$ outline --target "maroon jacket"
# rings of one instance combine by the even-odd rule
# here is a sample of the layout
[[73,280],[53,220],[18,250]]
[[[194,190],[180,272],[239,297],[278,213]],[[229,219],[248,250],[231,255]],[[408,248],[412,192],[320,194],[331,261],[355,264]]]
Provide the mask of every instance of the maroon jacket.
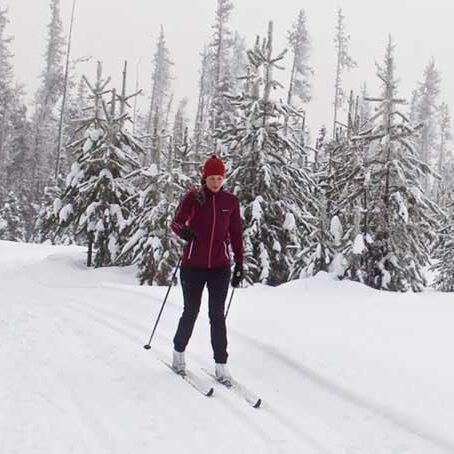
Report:
[[184,226],[189,226],[194,232],[197,238],[186,243],[183,253],[182,266],[206,268],[212,268],[226,266],[231,266],[229,248],[230,242],[234,255],[234,262],[243,263],[243,250],[242,229],[239,200],[235,195],[221,188],[216,194],[204,186],[202,190],[205,191],[206,201],[204,205],[200,206],[196,199],[197,189],[193,189],[184,196],[178,207],[171,228],[180,237]]

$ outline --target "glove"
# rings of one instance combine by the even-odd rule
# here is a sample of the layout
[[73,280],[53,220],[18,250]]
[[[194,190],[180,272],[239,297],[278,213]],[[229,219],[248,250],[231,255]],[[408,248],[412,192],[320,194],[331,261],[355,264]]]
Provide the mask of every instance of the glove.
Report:
[[193,230],[190,228],[186,226],[182,229],[180,237],[181,236],[184,240],[188,241],[196,239],[196,236]]
[[244,275],[243,268],[243,264],[241,263],[236,263],[234,268],[233,275],[231,282],[231,283],[234,288],[238,287],[242,280]]

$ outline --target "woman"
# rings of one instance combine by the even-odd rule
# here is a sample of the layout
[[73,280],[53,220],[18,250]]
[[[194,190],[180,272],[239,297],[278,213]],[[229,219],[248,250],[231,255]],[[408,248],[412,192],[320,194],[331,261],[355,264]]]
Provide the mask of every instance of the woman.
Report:
[[235,264],[232,282],[232,287],[238,287],[243,277],[243,243],[239,199],[222,187],[225,175],[225,167],[222,160],[213,155],[205,163],[203,168],[202,187],[186,193],[179,205],[172,223],[172,230],[186,242],[183,253],[180,277],[184,300],[184,309],[174,338],[173,367],[177,373],[185,375],[185,361],[184,352],[191,336],[200,307],[203,289],[207,285],[209,296],[209,315],[211,331],[211,342],[214,354],[215,366],[215,375],[220,382],[227,383],[232,379],[226,365],[228,356],[225,316],[225,305],[230,279],[230,262],[229,243],[232,246]]

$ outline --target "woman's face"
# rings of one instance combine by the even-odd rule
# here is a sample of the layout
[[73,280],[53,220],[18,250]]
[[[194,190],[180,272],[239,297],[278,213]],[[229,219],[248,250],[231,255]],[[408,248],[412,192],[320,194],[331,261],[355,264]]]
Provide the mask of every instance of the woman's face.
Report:
[[224,179],[224,177],[220,175],[213,175],[215,176],[210,176],[206,178],[206,184],[209,190],[213,192],[218,192],[222,186]]

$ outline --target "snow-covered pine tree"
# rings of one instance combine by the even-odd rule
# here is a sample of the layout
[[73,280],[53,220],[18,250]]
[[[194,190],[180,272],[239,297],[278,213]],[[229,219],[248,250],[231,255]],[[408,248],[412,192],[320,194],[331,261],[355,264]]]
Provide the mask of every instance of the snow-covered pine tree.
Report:
[[[273,71],[284,57],[285,51],[274,57],[272,50],[273,25],[270,21],[267,38],[260,44],[258,38],[254,48],[248,51],[250,70],[245,79],[245,90],[241,95],[228,97],[238,113],[236,120],[223,130],[220,137],[231,151],[229,158],[231,168],[228,184],[241,201],[244,230],[245,252],[247,266],[246,279],[250,282],[259,282],[271,285],[276,285],[288,281],[295,253],[306,244],[305,238],[314,228],[315,219],[309,210],[315,203],[310,191],[314,183],[309,173],[296,164],[304,151],[293,135],[284,133],[285,117],[299,114],[284,102],[272,100],[271,91],[281,85],[273,76]],[[294,157],[293,161],[289,160],[290,155]]]
[[358,116],[359,126],[362,127],[366,125],[368,121],[372,118],[372,108],[369,102],[366,100],[369,96],[367,84],[365,81],[361,86],[361,95],[359,101]]
[[159,170],[161,164],[160,160],[162,144],[161,143],[161,138],[165,133],[166,122],[168,111],[169,102],[171,102],[171,73],[170,69],[173,64],[171,60],[164,33],[164,28],[161,26],[160,34],[158,38],[156,51],[154,55],[150,103],[147,117],[146,128],[146,134],[149,136],[148,145],[150,156],[147,162],[156,164]]
[[[80,119],[80,124],[76,131],[84,130],[84,138],[77,140],[68,146],[78,157],[66,179],[66,188],[61,199],[54,202],[54,210],[58,215],[59,229],[73,227],[77,236],[81,236],[88,244],[88,254],[87,265],[98,267],[112,264],[120,252],[125,240],[125,229],[132,222],[133,216],[131,200],[135,193],[128,176],[139,169],[138,155],[141,151],[141,146],[128,132],[124,125],[129,116],[125,109],[127,99],[124,95],[125,91],[125,71],[124,74],[122,96],[117,95],[115,89],[109,90],[105,89],[111,78],[102,80],[102,64],[98,63],[96,84],[93,86],[85,79],[94,99],[93,116]],[[107,94],[111,95],[110,107],[103,97]],[[117,112],[118,100],[120,105],[120,113]],[[94,258],[92,262],[92,250],[94,249]]]
[[418,104],[418,93],[416,89],[412,90],[411,98],[409,107],[408,116],[410,123],[416,125],[418,122],[417,116],[418,116],[417,110]]
[[[423,125],[416,143],[416,147],[419,157],[426,165],[435,165],[437,140],[438,135],[437,126],[441,77],[436,67],[434,58],[432,58],[426,66],[424,70],[423,80],[419,83],[416,91],[415,108],[415,120]],[[432,182],[427,178],[423,183],[426,192],[432,190]]]
[[63,62],[65,49],[65,40],[63,36],[63,29],[60,11],[60,0],[50,0],[50,6],[51,18],[48,27],[48,38],[45,56],[45,66],[41,76],[42,81],[35,98],[35,110],[33,114],[33,153],[34,159],[32,173],[35,192],[38,200],[43,193],[44,187],[48,181],[49,177],[53,176],[58,135],[58,113],[56,109],[60,107],[57,103],[63,92],[64,78]]
[[0,240],[16,241],[21,242],[25,241],[26,234],[24,218],[22,211],[22,204],[14,192],[10,191],[0,202]]
[[44,187],[44,192],[41,196],[41,202],[34,221],[33,232],[31,239],[34,242],[41,243],[45,241],[49,241],[53,244],[72,244],[75,242],[73,232],[64,231],[58,233],[56,227],[56,217],[59,213],[55,211],[54,200],[60,199],[65,183],[61,173],[57,180],[53,179]]
[[72,80],[70,67],[75,65],[75,63],[85,58],[80,58],[76,60],[71,64],[70,57],[73,25],[74,24],[76,0],[73,0],[68,42],[66,49],[66,57],[61,102],[58,123],[58,134],[56,151],[55,162],[54,179],[57,181],[63,175],[68,174],[65,170],[65,160],[66,156],[62,152],[63,143],[65,142],[67,137],[65,133],[65,124],[70,117],[67,115],[68,99],[70,96],[70,90],[74,84]]
[[356,146],[364,149],[363,158],[364,176],[357,181],[357,189],[351,186],[349,198],[363,196],[362,216],[367,216],[367,220],[363,220],[362,233],[353,240],[352,255],[362,255],[361,265],[357,275],[360,280],[371,286],[396,291],[421,291],[426,284],[426,280],[423,268],[429,264],[429,247],[437,229],[436,216],[440,214],[440,209],[424,193],[420,182],[431,173],[430,167],[418,159],[413,141],[417,132],[402,113],[397,110],[397,105],[405,102],[397,97],[397,81],[395,75],[394,48],[390,36],[387,48],[384,65],[378,68],[377,74],[384,86],[381,98],[367,98],[372,102],[378,102],[380,107],[373,119],[373,127],[360,132],[357,136],[352,138]]
[[148,169],[142,169],[140,179],[144,187],[139,192],[136,209],[137,215],[128,230],[128,239],[121,253],[121,257],[131,257],[131,262],[138,265],[138,278],[141,285],[169,285],[171,276],[179,259],[178,251],[181,251],[181,240],[173,235],[170,226],[179,201],[176,195],[180,195],[190,189],[193,183],[190,178],[186,177],[182,171],[181,167],[174,167],[174,157],[169,156],[166,167],[159,172],[156,165],[152,164]]
[[200,76],[198,85],[199,91],[194,128],[194,147],[196,155],[196,159],[201,163],[202,157],[212,151],[212,137],[210,126],[211,92],[212,77],[209,52],[206,45],[201,55],[201,63]]
[[433,252],[432,256],[433,262],[431,269],[435,274],[435,278],[432,285],[439,290],[447,292],[454,292],[454,182],[452,176],[454,173],[454,162],[450,142],[452,138],[449,110],[446,104],[442,103],[439,110],[439,128],[440,136],[437,151],[436,163],[438,172],[441,177],[437,185],[436,190],[437,203],[443,208],[444,214],[440,219],[440,223],[441,227],[437,235],[437,239],[433,246]]
[[199,165],[199,156],[195,151],[189,136],[189,130],[188,125],[189,121],[186,110],[188,101],[185,97],[180,103],[174,122],[172,142],[171,144],[173,148],[172,154],[174,162],[172,167],[179,167],[184,175],[189,176],[193,176],[198,171]]
[[75,159],[75,157],[69,150],[65,148],[65,144],[70,140],[73,142],[78,139],[83,137],[83,131],[81,131],[75,135],[73,124],[72,122],[84,117],[86,111],[90,110],[90,104],[88,88],[82,76],[75,81],[73,75],[75,71],[74,67],[72,67],[69,72],[68,85],[68,98],[63,127],[63,147],[61,153],[61,172],[64,176],[68,174]]
[[[212,81],[211,86],[212,90],[211,97],[210,115],[211,131],[214,136],[217,129],[222,127],[228,121],[228,114],[230,107],[224,95],[230,92],[233,84],[231,68],[230,64],[231,60],[233,41],[233,34],[228,25],[229,19],[234,6],[230,0],[217,0],[217,6],[215,14],[215,21],[212,27],[214,31],[209,46],[211,73]],[[212,148],[217,149],[217,140],[213,138]]]
[[176,148],[180,147],[183,144],[184,140],[185,131],[188,126],[189,121],[187,115],[187,111],[186,113],[188,102],[188,98],[183,98],[179,103],[177,111],[175,115],[173,126],[173,143]]
[[233,93],[237,93],[241,92],[242,86],[241,81],[239,78],[245,74],[247,65],[247,57],[246,50],[247,52],[246,38],[236,31],[233,36],[231,59],[230,65],[231,81],[232,86],[230,90]]
[[[454,292],[454,190],[451,188],[450,197],[450,201],[445,208],[446,214],[443,219],[441,228],[438,233],[437,238],[433,248],[432,258],[434,262],[430,269],[435,273],[434,279],[432,286],[437,289],[444,292]],[[454,165],[452,165],[450,170],[454,171]]]
[[13,96],[13,103],[9,111],[9,119],[8,132],[5,145],[5,149],[7,158],[6,169],[6,186],[18,194],[31,189],[32,185],[30,167],[31,169],[32,160],[30,148],[31,144],[29,134],[31,125],[27,117],[27,109],[24,99],[24,92],[22,86],[16,86]]
[[[292,55],[292,59],[290,77],[287,95],[287,104],[299,110],[302,114],[301,118],[296,118],[297,122],[291,126],[296,132],[301,144],[304,146],[306,142],[306,114],[304,109],[304,105],[311,100],[311,80],[313,71],[309,63],[311,44],[310,37],[306,25],[307,20],[304,10],[300,10],[298,17],[288,34],[288,42]],[[287,130],[289,119],[286,119],[285,124]]]
[[356,201],[346,201],[347,197],[351,196],[352,180],[357,181],[361,176],[361,153],[352,142],[352,138],[359,128],[359,101],[351,91],[349,103],[348,119],[346,133],[336,139],[326,143],[326,129],[322,128],[316,143],[313,166],[316,183],[314,190],[314,195],[318,203],[318,214],[314,213],[317,218],[317,227],[313,232],[306,250],[301,252],[295,262],[295,272],[298,277],[314,275],[320,271],[328,271],[333,270],[339,276],[343,276],[345,271],[345,261],[344,254],[349,242],[352,230],[358,230],[358,224],[357,219],[358,209]]
[[289,85],[287,95],[287,104],[300,107],[311,100],[311,79],[313,74],[313,70],[309,63],[311,43],[306,23],[307,21],[304,10],[300,10],[296,21],[288,34],[288,39],[289,45],[292,55],[292,61]]
[[435,199],[440,206],[444,208],[447,203],[446,197],[454,187],[454,183],[452,181],[452,172],[454,164],[452,152],[450,146],[450,142],[452,138],[451,125],[451,121],[448,104],[442,103],[439,108],[438,125],[439,136],[438,143],[436,147],[436,153],[435,160],[437,172],[441,178],[436,183],[434,187]]
[[361,280],[358,275],[363,257],[363,249],[357,247],[364,236],[363,232],[368,232],[368,204],[367,192],[368,176],[364,161],[364,144],[354,140],[363,124],[362,131],[371,131],[369,120],[364,116],[364,124],[361,119],[363,106],[368,102],[366,97],[359,104],[359,98],[354,102],[353,92],[350,96],[347,130],[346,134],[328,144],[328,151],[326,159],[326,188],[327,210],[329,221],[331,237],[331,243],[328,243],[326,249],[330,246],[333,254],[331,267],[338,277],[342,278],[347,275],[353,280]]
[[[0,191],[3,195],[3,199],[9,199],[8,217],[12,223],[19,215],[20,233],[9,236],[18,238],[22,241],[30,238],[36,212],[33,204],[34,196],[30,170],[32,165],[30,151],[30,125],[27,119],[23,88],[20,84],[14,83],[14,76],[11,60],[13,56],[10,47],[13,38],[7,35],[8,15],[8,9],[0,9]],[[21,234],[24,228],[26,233]]]
[[330,222],[329,218],[330,202],[327,196],[327,192],[329,187],[329,177],[328,179],[333,143],[325,143],[326,137],[326,128],[322,127],[316,142],[313,159],[310,163],[314,182],[313,188],[311,190],[314,199],[317,200],[317,205],[313,205],[311,211],[315,220],[313,229],[305,239],[305,244],[295,257],[290,276],[292,279],[312,276],[316,274],[320,271],[327,271],[334,255],[334,245],[333,236],[330,230]]
[[[33,233],[31,239],[36,242],[50,241],[54,244],[72,244],[77,241],[73,231],[69,229],[61,230],[56,229],[56,216],[54,200],[61,198],[65,184],[64,176],[70,173],[72,165],[77,158],[71,151],[69,147],[59,150],[61,140],[76,142],[83,139],[85,131],[81,130],[74,131],[74,122],[85,117],[85,112],[91,109],[88,105],[88,88],[82,76],[77,86],[72,76],[75,72],[75,64],[81,61],[88,61],[91,57],[82,57],[70,63],[64,82],[66,86],[66,95],[65,108],[59,111],[59,121],[62,128],[61,135],[56,144],[57,155],[55,166],[59,168],[59,173],[50,178],[43,191],[38,211],[34,221]],[[71,93],[74,88],[76,93]]]
[[344,16],[341,8],[338,8],[337,15],[336,33],[334,41],[336,49],[337,57],[334,100],[334,108],[333,131],[332,135],[335,140],[337,136],[338,118],[338,112],[345,102],[346,96],[342,87],[342,75],[346,70],[348,71],[356,67],[356,63],[349,54],[348,46],[350,39],[350,35],[347,34],[345,24],[345,16]]
[[12,38],[6,34],[6,28],[9,21],[7,17],[8,9],[0,9],[0,185],[6,190],[7,186],[6,175],[9,157],[6,148],[9,132],[11,128],[10,113],[13,108],[13,70],[11,62],[12,54],[10,48]]

